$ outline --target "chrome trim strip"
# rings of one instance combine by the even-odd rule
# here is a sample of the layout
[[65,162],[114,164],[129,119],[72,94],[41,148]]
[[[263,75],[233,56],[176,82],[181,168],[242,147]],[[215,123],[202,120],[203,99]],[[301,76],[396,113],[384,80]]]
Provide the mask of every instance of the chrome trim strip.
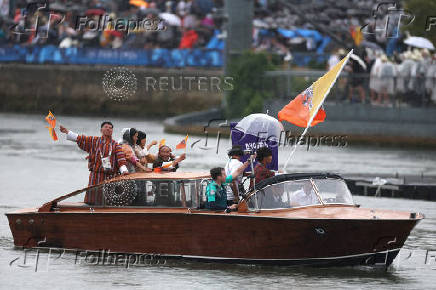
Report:
[[[380,254],[392,252],[400,251],[401,248],[397,248],[395,249],[377,252],[367,253],[358,254],[354,255],[341,256],[331,257],[309,258],[291,259],[256,259],[238,258],[218,257],[202,256],[184,255],[180,255],[180,257],[186,258],[197,259],[201,259],[222,260],[234,260],[255,261],[289,261],[320,260],[330,260],[341,259],[357,257],[369,255]],[[164,254],[162,254],[162,256],[167,256]],[[167,255],[170,256],[172,255]]]

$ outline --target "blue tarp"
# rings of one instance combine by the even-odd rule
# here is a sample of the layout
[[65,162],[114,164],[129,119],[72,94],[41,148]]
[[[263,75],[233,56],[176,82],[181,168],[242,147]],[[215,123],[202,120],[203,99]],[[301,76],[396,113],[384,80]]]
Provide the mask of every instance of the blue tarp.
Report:
[[[35,64],[43,64],[47,63],[62,64],[85,64],[130,65],[173,68],[174,67],[222,67],[224,62],[222,50],[217,48],[203,49],[150,49],[146,50],[140,49],[131,49],[119,50],[96,48],[69,48],[61,49],[54,46],[26,47],[17,46],[8,47],[0,47],[0,62],[17,62]],[[301,53],[293,52],[293,63],[298,66],[306,66],[311,62],[314,64],[322,64],[328,60],[329,55],[325,54]],[[219,41],[210,47],[221,46],[222,40],[217,40]],[[324,38],[321,48],[327,39]]]
[[152,66],[163,67],[219,67],[223,66],[223,53],[221,49],[150,49],[146,50],[138,49],[131,49],[119,50],[96,48],[61,48],[50,46],[32,47],[23,47],[19,46],[5,47],[0,47],[0,62],[17,62],[42,64],[46,63],[67,64],[95,64]]
[[298,29],[291,30],[279,28],[277,30],[283,37],[290,38],[300,37],[305,38],[312,38],[315,42],[317,45],[317,53],[319,54],[323,53],[324,49],[331,40],[329,36],[324,36],[316,30]]

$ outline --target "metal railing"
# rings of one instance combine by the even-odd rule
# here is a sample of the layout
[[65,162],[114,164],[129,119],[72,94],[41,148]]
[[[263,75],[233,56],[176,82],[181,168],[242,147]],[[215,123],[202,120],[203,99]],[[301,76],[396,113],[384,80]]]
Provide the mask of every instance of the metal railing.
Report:
[[[402,106],[434,106],[436,101],[436,78],[418,77],[393,77],[385,78],[381,77],[377,78],[368,74],[362,74],[342,72],[331,91],[326,102],[335,103],[359,103],[376,105],[397,107]],[[327,71],[315,70],[308,71],[298,70],[287,70],[283,71],[266,71],[263,86],[264,90],[269,90],[274,98],[281,98],[292,99],[307,88],[320,77],[324,75]]]

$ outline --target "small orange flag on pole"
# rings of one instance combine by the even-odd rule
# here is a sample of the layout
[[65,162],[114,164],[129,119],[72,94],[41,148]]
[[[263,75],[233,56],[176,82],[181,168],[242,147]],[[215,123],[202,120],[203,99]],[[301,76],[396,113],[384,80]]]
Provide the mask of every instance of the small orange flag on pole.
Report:
[[186,135],[186,136],[180,143],[176,145],[176,149],[186,149],[187,142],[188,138],[188,135]]
[[45,118],[45,119],[48,123],[48,125],[50,125],[45,127],[49,129],[49,133],[53,140],[56,141],[58,140],[58,138],[55,131],[56,123],[56,119],[54,115],[53,115],[51,111],[49,111],[49,113]]

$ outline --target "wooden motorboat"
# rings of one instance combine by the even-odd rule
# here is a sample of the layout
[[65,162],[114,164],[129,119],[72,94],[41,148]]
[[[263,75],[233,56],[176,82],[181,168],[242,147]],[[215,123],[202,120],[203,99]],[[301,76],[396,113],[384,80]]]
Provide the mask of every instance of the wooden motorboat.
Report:
[[[6,214],[16,247],[50,247],[98,251],[103,249],[111,252],[160,254],[165,257],[238,263],[292,265],[390,265],[416,224],[423,218],[423,214],[400,211],[361,208],[353,203],[352,197],[344,181],[340,176],[332,174],[284,174],[262,181],[240,201],[237,212],[212,211],[205,209],[205,188],[210,178],[207,173],[187,173],[170,172],[166,173],[139,173],[118,177],[98,186],[91,187],[62,196],[37,208],[22,209]],[[67,202],[68,198],[73,199],[85,192],[104,195],[104,205],[90,205],[80,202]]]

